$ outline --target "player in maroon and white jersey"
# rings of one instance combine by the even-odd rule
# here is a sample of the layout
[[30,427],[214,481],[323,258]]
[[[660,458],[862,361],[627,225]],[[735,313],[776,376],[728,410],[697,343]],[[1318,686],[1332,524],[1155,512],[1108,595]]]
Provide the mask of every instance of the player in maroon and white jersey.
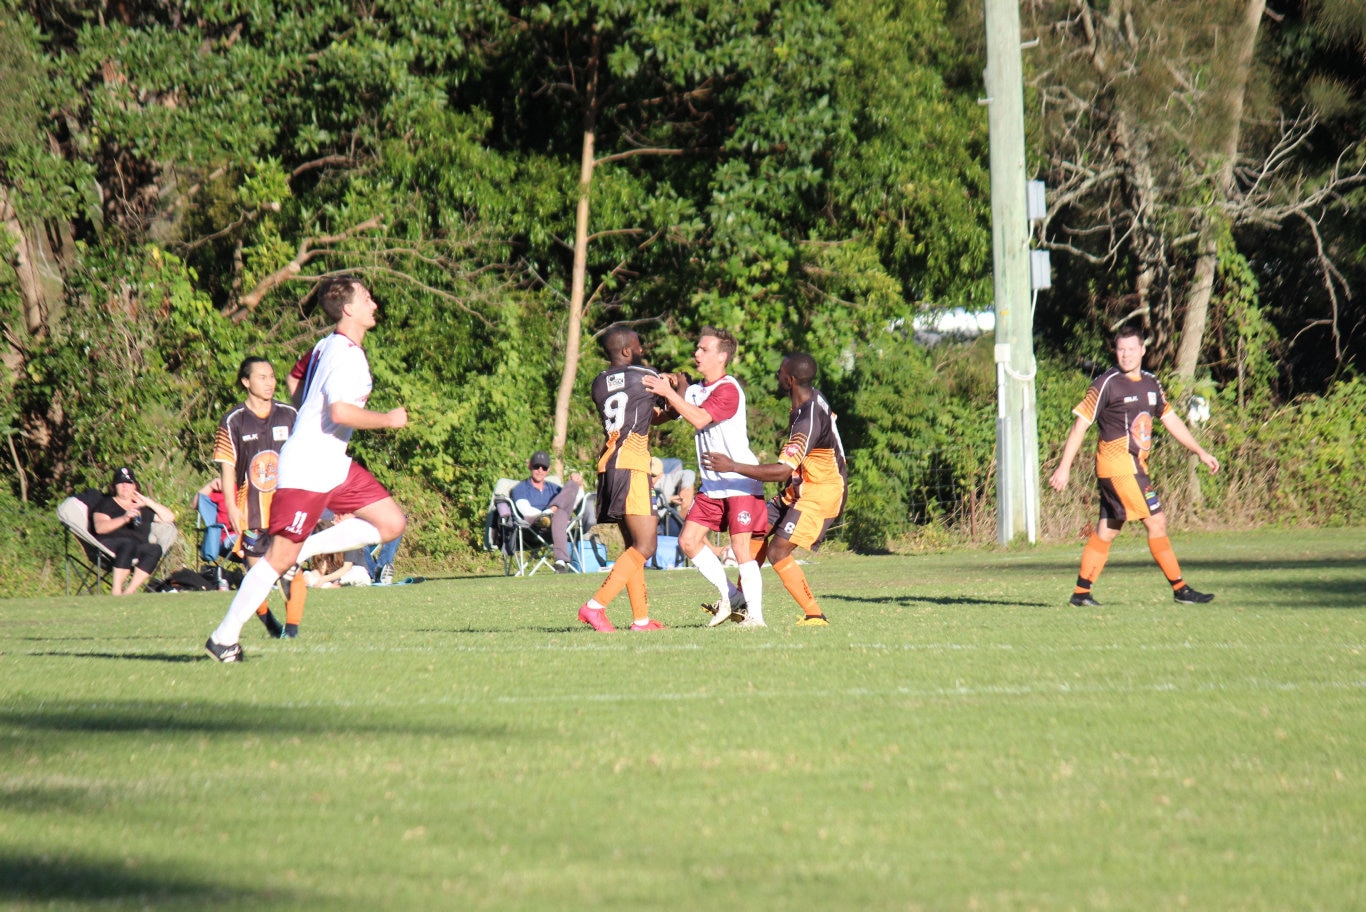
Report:
[[[746,614],[741,626],[765,627],[762,605],[762,577],[751,546],[754,535],[761,540],[768,527],[762,483],[735,472],[720,472],[701,466],[702,482],[678,539],[679,547],[709,583],[717,589],[719,598],[714,606],[703,606],[714,612],[709,626],[717,626],[728,619],[739,602],[740,591],[728,581],[724,566],[707,544],[708,532],[728,532],[738,567]],[[727,371],[739,345],[728,330],[703,327],[693,357],[702,379],[679,394],[665,378],[654,378],[645,384],[695,428],[695,444],[699,462],[705,452],[723,452],[739,463],[751,464],[757,461],[748,440],[745,392]]]
[[[271,502],[278,484],[279,451],[288,437],[296,416],[295,407],[274,401],[276,382],[273,366],[264,358],[249,356],[239,366],[238,381],[246,391],[246,401],[222,417],[216,432],[213,460],[219,464],[221,488],[230,531],[236,536],[237,550],[249,568],[265,555],[269,540],[268,528]],[[285,631],[269,610],[269,601],[263,601],[256,611],[272,636],[278,637]]]
[[[293,429],[280,454],[279,486],[272,505],[269,530],[273,536],[265,558],[247,573],[224,619],[206,643],[206,652],[221,662],[241,661],[240,630],[285,570],[315,554],[341,552],[396,539],[405,530],[406,517],[391,496],[367,470],[352,461],[346,449],[354,429],[403,428],[407,423],[407,412],[402,406],[382,413],[365,408],[373,385],[362,343],[367,331],[375,326],[378,305],[360,280],[345,275],[325,281],[318,295],[323,311],[336,323],[334,332],[315,346],[301,385],[302,403]],[[309,536],[325,509],[338,515],[351,514],[323,532]]]
[[1157,379],[1141,368],[1145,348],[1139,330],[1128,326],[1115,333],[1116,366],[1094,381],[1080,404],[1073,410],[1077,418],[1065,444],[1060,463],[1048,483],[1059,492],[1068,484],[1071,466],[1092,423],[1098,426],[1097,478],[1100,495],[1100,518],[1084,548],[1078,578],[1069,604],[1079,607],[1099,607],[1090,591],[1108,559],[1108,550],[1126,521],[1141,520],[1146,527],[1150,551],[1172,587],[1176,602],[1183,604],[1204,604],[1215,596],[1197,591],[1186,584],[1167,533],[1166,517],[1146,471],[1155,423],[1161,423],[1171,436],[1197,456],[1212,474],[1219,470],[1219,461],[1200,446],[1179,416],[1172,410]]

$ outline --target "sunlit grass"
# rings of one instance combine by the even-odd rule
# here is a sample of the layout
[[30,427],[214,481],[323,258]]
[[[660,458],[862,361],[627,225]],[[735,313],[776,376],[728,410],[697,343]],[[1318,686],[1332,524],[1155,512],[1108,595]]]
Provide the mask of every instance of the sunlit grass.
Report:
[[[795,606],[766,571],[768,630],[705,629],[704,582],[691,570],[650,574],[652,614],[672,628],[655,634],[593,635],[573,614],[602,577],[433,580],[418,586],[315,593],[298,642],[269,641],[254,620],[244,639],[248,662],[225,668],[202,657],[201,645],[228,603],[218,594],[0,602],[0,901],[14,908],[905,909],[1347,909],[1366,903],[1360,860],[1366,855],[1366,547],[1358,530],[1182,536],[1175,542],[1190,582],[1219,596],[1210,607],[1177,607],[1138,534],[1122,537],[1096,590],[1103,609],[1065,608],[1079,547],[889,558],[821,557],[805,568],[832,627],[795,629]],[[626,624],[624,594],[610,613]]]

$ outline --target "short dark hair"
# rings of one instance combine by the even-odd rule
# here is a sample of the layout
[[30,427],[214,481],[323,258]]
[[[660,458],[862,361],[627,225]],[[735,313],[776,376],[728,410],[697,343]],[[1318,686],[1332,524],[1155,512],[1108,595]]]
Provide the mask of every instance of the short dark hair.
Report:
[[1135,323],[1126,323],[1118,328],[1115,332],[1112,340],[1116,346],[1122,338],[1137,338],[1142,346],[1144,339],[1144,333],[1142,327]]
[[268,359],[258,356],[248,356],[240,363],[237,379],[239,383],[248,379],[254,365],[261,363],[269,364]]
[[602,347],[609,359],[622,350],[632,337],[638,337],[636,330],[625,324],[614,324],[605,331],[602,340]]
[[813,357],[803,352],[793,352],[785,357],[788,375],[801,387],[809,388],[814,381],[817,371],[817,366]]
[[710,336],[718,339],[718,350],[726,355],[726,364],[730,365],[733,361],[738,348],[738,343],[734,335],[727,330],[710,326],[704,326],[699,333],[699,339]]
[[321,285],[318,294],[320,306],[328,318],[334,323],[340,321],[345,307],[354,301],[365,285],[357,278],[349,274],[326,278]]

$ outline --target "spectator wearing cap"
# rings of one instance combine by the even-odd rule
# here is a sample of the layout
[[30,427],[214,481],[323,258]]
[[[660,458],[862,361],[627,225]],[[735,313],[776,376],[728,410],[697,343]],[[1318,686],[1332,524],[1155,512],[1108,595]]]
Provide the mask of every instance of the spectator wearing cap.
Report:
[[112,595],[119,596],[134,593],[145,584],[162,553],[161,547],[150,540],[152,521],[175,523],[175,515],[170,509],[154,501],[142,492],[131,468],[124,465],[116,470],[111,481],[109,493],[91,511],[92,530],[97,539],[115,554],[111,579]]
[[551,457],[544,451],[535,451],[528,461],[530,476],[512,489],[511,497],[518,513],[525,522],[541,528],[548,526],[551,532],[555,558],[554,569],[557,573],[572,573],[571,558],[568,542],[568,530],[583,483],[582,473],[574,472],[563,487],[547,479]]

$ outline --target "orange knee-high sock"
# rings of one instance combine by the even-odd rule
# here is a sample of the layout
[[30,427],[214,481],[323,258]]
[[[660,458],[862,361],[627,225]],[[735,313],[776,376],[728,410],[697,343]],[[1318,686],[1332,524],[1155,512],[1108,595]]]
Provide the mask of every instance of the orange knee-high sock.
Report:
[[750,542],[750,548],[752,558],[761,568],[767,556],[767,538],[761,537],[753,537]]
[[808,617],[821,615],[821,611],[810,589],[803,572],[793,556],[789,555],[772,566],[786,589]]
[[302,571],[299,571],[289,585],[289,592],[286,603],[286,624],[297,626],[302,622],[307,594],[307,584]]
[[1177,558],[1167,536],[1148,538],[1149,548],[1154,558],[1174,590],[1179,590],[1185,585]]
[[270,612],[270,607],[269,598],[261,603],[257,610],[257,615],[263,617]]
[[1089,593],[1092,587],[1105,566],[1110,548],[1110,543],[1103,540],[1093,533],[1089,538],[1084,548],[1077,582],[1074,592],[1079,593]]
[[[627,549],[617,558],[607,578],[593,598],[600,604],[606,607],[635,576],[642,574],[646,559],[639,551],[632,547]],[[643,591],[644,582],[642,577],[641,586]]]
[[626,587],[633,615],[633,621],[645,622],[649,617],[649,611],[645,570],[643,565],[635,574],[626,581]]

